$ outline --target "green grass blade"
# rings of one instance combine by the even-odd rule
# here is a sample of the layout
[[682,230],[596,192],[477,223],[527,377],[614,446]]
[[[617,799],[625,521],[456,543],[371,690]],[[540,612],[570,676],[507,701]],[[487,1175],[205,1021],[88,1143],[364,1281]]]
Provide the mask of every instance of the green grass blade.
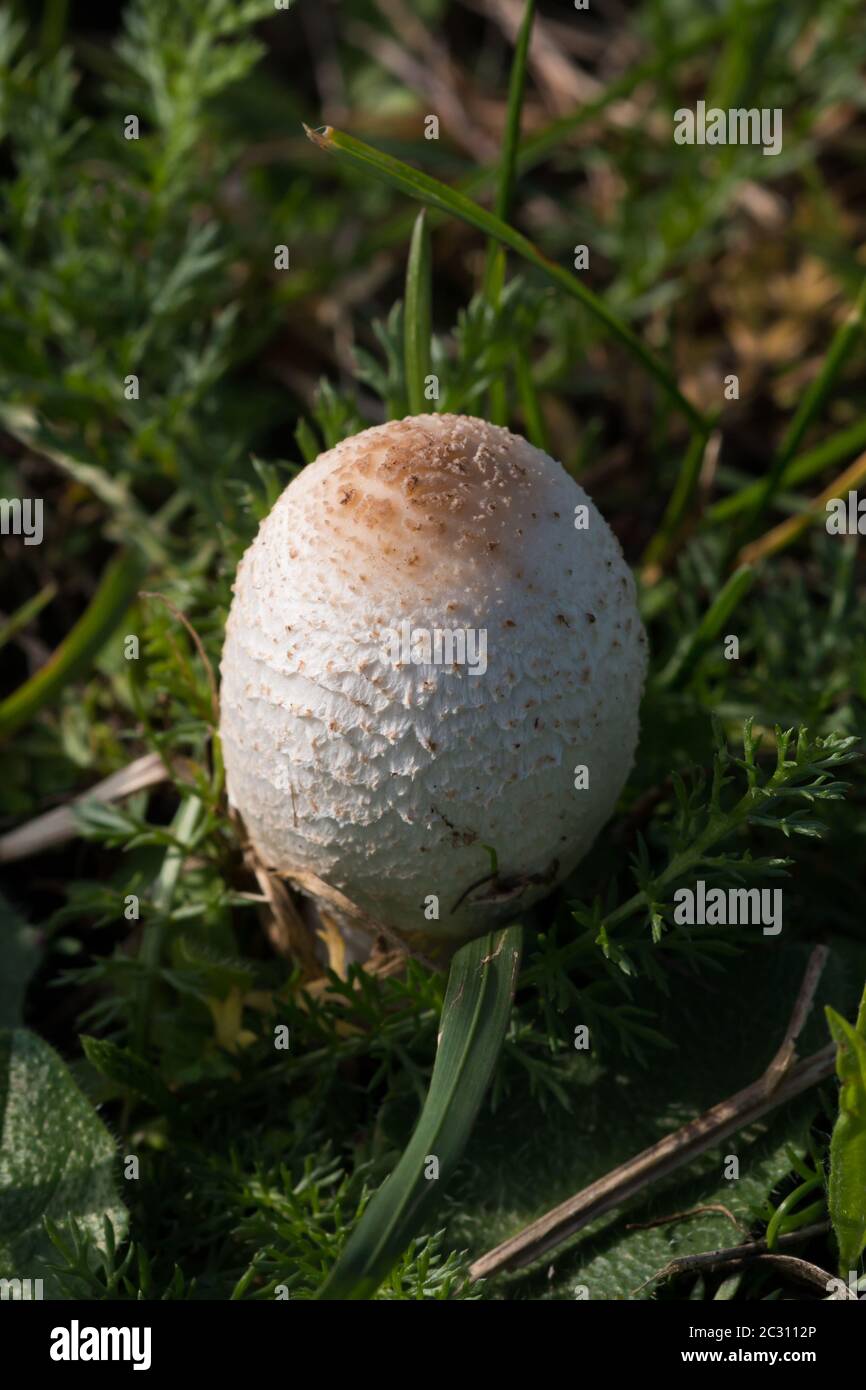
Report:
[[532,373],[532,366],[525,350],[519,345],[515,352],[515,369],[519,400],[524,419],[526,435],[532,444],[547,452],[548,448],[547,435]]
[[765,1237],[767,1249],[772,1251],[776,1248],[779,1236],[784,1233],[788,1233],[787,1221],[803,1197],[822,1185],[823,1179],[822,1174],[815,1174],[799,1185],[782,1200],[773,1215],[768,1224]]
[[835,334],[822,364],[820,372],[805,393],[785,434],[769,470],[752,505],[747,521],[751,526],[757,522],[770,503],[781,482],[787,466],[802,442],[806,432],[823,407],[863,328],[866,311],[866,278],[864,276],[853,308]]
[[[810,480],[826,469],[858,453],[866,447],[866,420],[861,420],[835,434],[814,448],[792,460],[783,473],[776,496],[786,489]],[[727,521],[732,517],[754,506],[764,485],[761,479],[712,504],[706,511],[705,517],[712,525]]]
[[706,436],[699,431],[693,434],[660,526],[647,547],[643,560],[644,566],[652,567],[660,563],[672,545],[681,527],[698,483],[707,442]]
[[35,716],[38,711],[57,697],[65,686],[86,669],[114,630],[133,599],[144,575],[144,563],[138,551],[122,552],[108,565],[98,588],[85,612],[46,664],[0,704],[0,740],[7,737]]
[[507,247],[541,271],[607,328],[632,354],[659,383],[693,427],[705,433],[709,431],[710,424],[682,393],[667,369],[628,326],[606,304],[569,272],[548,258],[523,235],[461,193],[407,164],[331,127],[316,131],[305,128],[310,138],[320,149],[335,153],[365,173],[372,174],[420,202],[456,217]]
[[[362,1299],[371,1297],[409,1242],[419,1234],[441,1187],[450,1178],[465,1146],[490,1079],[506,1032],[521,954],[522,928],[515,925],[463,945],[452,961],[440,1025],[438,1050],[428,1095],[418,1124],[394,1172],[376,1192],[318,1296],[322,1299]],[[429,1156],[439,1159],[439,1179],[424,1177]]]
[[527,0],[520,30],[518,34],[510,75],[507,111],[499,178],[495,208],[496,215],[504,222],[509,216],[516,177],[516,163],[519,145],[522,108],[526,81],[527,63],[535,12],[534,0]]
[[488,403],[488,419],[494,424],[507,427],[509,422],[510,414],[506,381],[506,370],[504,367],[498,378],[491,384]]
[[856,1028],[829,1006],[825,1011],[832,1036],[837,1045],[837,1073],[840,1081],[839,1112],[831,1139],[828,1201],[831,1220],[839,1249],[839,1270],[841,1277],[846,1278],[850,1270],[854,1270],[866,1246],[866,990],[864,993]]
[[[597,98],[576,110],[556,119],[521,143],[517,153],[516,170],[518,176],[538,166],[548,155],[555,154],[561,145],[577,130],[602,115],[613,104],[628,97],[641,85],[671,73],[673,68],[700,54],[728,32],[731,26],[730,14],[709,19],[687,39],[671,47],[662,58],[656,53],[649,59],[632,67],[619,78],[610,83]],[[411,222],[402,213],[390,218],[361,243],[363,255],[367,258],[383,247],[405,240],[411,229]],[[498,177],[502,161],[471,170],[459,180],[459,188],[465,193],[473,193],[491,186]],[[760,0],[744,14],[746,18],[773,8],[779,0]]]
[[[534,0],[527,0],[511,67],[506,117],[495,205],[495,215],[504,222],[508,220],[516,179],[516,164],[519,147],[522,108],[526,79],[527,61],[535,10]],[[504,256],[499,251],[499,242],[494,239],[489,243],[485,277],[485,292],[494,304],[498,303],[504,268]],[[503,264],[502,271],[495,263],[500,254]]]
[[63,43],[68,23],[68,0],[46,0],[43,11],[39,37],[39,46],[42,54],[47,58],[53,57],[58,51]]
[[658,678],[659,687],[665,689],[677,688],[711,642],[716,639],[723,626],[752,587],[756,571],[751,566],[742,566],[729,577],[696,629],[685,637]]
[[[484,283],[484,293],[489,303],[496,309],[499,304],[506,280],[506,253],[504,247],[491,241],[488,245],[488,255]],[[491,423],[502,426],[508,426],[510,413],[506,380],[506,368],[504,365],[497,379],[492,382],[488,395],[487,415]]]
[[[669,47],[661,57],[656,52],[644,62],[630,67],[622,76],[612,81],[596,99],[575,111],[557,118],[521,145],[517,160],[518,173],[522,173],[536,166],[559,147],[574,131],[596,118],[617,101],[626,99],[644,83],[671,76],[674,68],[709,49],[732,29],[732,14],[728,12],[709,18],[687,38]],[[777,7],[779,0],[758,0],[755,4],[743,9],[737,19],[746,22]],[[490,170],[480,170],[476,176],[478,183],[489,180]]]
[[202,802],[195,796],[188,796],[181,802],[172,821],[171,829],[177,843],[166,850],[161,868],[153,886],[152,897],[156,916],[142,933],[139,962],[145,968],[138,995],[138,1006],[133,1029],[134,1050],[143,1056],[148,1045],[158,976],[170,913],[188,849],[195,841],[204,813]]
[[432,298],[432,265],[430,232],[428,227],[426,210],[422,208],[417,217],[411,238],[406,277],[404,323],[404,355],[406,384],[410,414],[415,415],[430,411],[431,405],[425,394],[425,382],[431,371]]
[[45,606],[53,600],[57,593],[57,585],[51,580],[44,588],[28,600],[8,619],[0,627],[0,649],[35,619]]
[[[527,0],[521,25],[518,35],[510,75],[506,118],[495,205],[495,215],[504,222],[508,220],[516,178],[516,160],[519,146],[522,108],[526,80],[527,60],[535,12],[534,0]],[[499,304],[506,278],[506,252],[497,239],[489,239],[484,278],[484,295],[495,309]],[[493,423],[506,425],[509,417],[507,392],[504,376],[493,383],[490,392],[488,415]]]

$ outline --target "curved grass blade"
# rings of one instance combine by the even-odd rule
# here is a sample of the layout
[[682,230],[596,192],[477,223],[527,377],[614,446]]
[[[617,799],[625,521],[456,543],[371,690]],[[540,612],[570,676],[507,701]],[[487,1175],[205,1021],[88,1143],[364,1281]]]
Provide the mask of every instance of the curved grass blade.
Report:
[[57,593],[57,586],[54,581],[50,581],[35,595],[24,603],[10,618],[0,625],[0,649],[33,621],[47,604],[53,600]]
[[701,433],[696,431],[692,436],[663,517],[659,527],[646,549],[642,562],[645,582],[653,582],[660,572],[661,562],[670,550],[687,514],[698,482],[709,439]]
[[[427,1099],[417,1126],[395,1170],[374,1195],[338,1261],[318,1295],[320,1299],[353,1300],[370,1298],[407,1245],[420,1231],[442,1183],[447,1182],[459,1160],[492,1075],[508,1023],[521,954],[522,927],[512,926],[465,944],[453,957],[441,1019],[438,1049]],[[432,1155],[439,1160],[439,1180],[425,1178],[425,1166]]]
[[404,355],[406,385],[410,415],[418,415],[430,409],[430,404],[425,395],[426,380],[431,372],[432,296],[432,271],[430,235],[426,210],[422,208],[416,219],[412,235],[407,265],[404,320]]
[[752,587],[756,576],[754,568],[744,565],[731,574],[694,631],[687,634],[658,677],[658,686],[663,689],[676,689],[683,681],[707,647],[718,635],[723,625]]
[[696,429],[708,434],[711,425],[683,394],[666,368],[631,329],[598,297],[569,272],[548,258],[522,234],[457,190],[386,154],[330,126],[315,131],[305,126],[309,138],[321,149],[338,154],[356,167],[389,183],[416,200],[456,217],[507,247],[540,270],[598,320],[618,339],[659,383],[674,403]]
[[520,404],[523,415],[527,438],[538,448],[548,452],[548,440],[540,405],[532,373],[532,367],[527,354],[523,347],[518,345],[515,350],[515,372]]
[[[511,67],[506,118],[494,211],[496,216],[505,223],[509,215],[516,178],[516,165],[519,146],[522,109],[526,78],[527,61],[535,10],[534,0],[527,0]],[[504,253],[500,252],[498,240],[494,240],[489,244],[485,274],[485,292],[494,304],[498,302],[504,276]]]
[[862,281],[853,307],[833,338],[818,375],[806,391],[775,455],[768,473],[761,486],[744,524],[754,526],[772,500],[779,487],[787,467],[800,445],[810,425],[822,409],[866,322],[866,276]]
[[800,1184],[780,1202],[768,1224],[765,1236],[768,1251],[776,1250],[780,1235],[788,1233],[787,1220],[792,1219],[791,1214],[805,1195],[822,1186],[823,1178],[821,1174],[815,1174]]
[[855,1027],[829,1006],[825,1011],[832,1036],[837,1045],[837,1073],[840,1081],[839,1112],[832,1134],[830,1150],[829,1211],[839,1250],[839,1273],[844,1278],[854,1269],[866,1245],[866,989]]
[[[527,0],[511,67],[505,127],[494,212],[504,223],[508,219],[516,178],[516,160],[519,146],[522,108],[526,79],[527,61],[535,11],[535,0]],[[506,277],[506,252],[497,240],[491,239],[488,244],[484,278],[484,295],[495,310],[499,305]],[[494,424],[506,424],[508,419],[508,405],[505,378],[501,376],[490,386],[489,417]]]
[[534,0],[527,0],[521,25],[516,42],[515,51],[510,73],[508,102],[495,210],[496,216],[505,221],[509,215],[516,177],[516,166],[520,137],[521,116],[526,79],[527,63],[535,10]]
[[[866,446],[866,420],[859,420],[852,425],[836,433],[814,448],[794,458],[783,472],[775,498],[776,503],[781,503],[780,493],[812,479],[826,468],[859,454]],[[761,493],[764,483],[760,479],[744,486],[738,491],[712,504],[705,512],[705,519],[712,524],[719,524],[752,507]]]
[[98,588],[85,612],[45,665],[0,704],[0,740],[7,737],[59,695],[63,688],[85,670],[117,625],[134,597],[145,571],[145,564],[137,550],[123,551],[109,563]]
[[826,508],[831,499],[838,497],[846,497],[849,489],[856,489],[866,477],[866,450],[818,495],[807,503],[804,510],[798,511],[754,541],[743,547],[737,558],[740,564],[756,565],[761,561],[785,548],[798,539],[801,534],[818,521],[825,522],[827,514]]
[[188,853],[199,833],[204,811],[202,803],[197,796],[188,796],[177,809],[171,827],[176,843],[167,849],[152,891],[154,917],[142,935],[138,961],[143,968],[133,1029],[134,1050],[143,1056],[146,1052],[150,1034],[158,975],[171,911],[177,887]]

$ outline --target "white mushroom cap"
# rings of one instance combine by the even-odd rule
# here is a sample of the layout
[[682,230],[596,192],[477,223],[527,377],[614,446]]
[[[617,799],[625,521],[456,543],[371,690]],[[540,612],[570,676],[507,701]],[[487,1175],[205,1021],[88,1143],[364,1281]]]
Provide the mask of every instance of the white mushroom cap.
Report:
[[[238,567],[222,662],[222,733],[228,790],[262,859],[280,873],[311,873],[340,891],[364,912],[397,931],[466,938],[515,915],[574,868],[608,819],[634,759],[647,644],[636,606],[634,584],[615,536],[585,493],[554,459],[507,430],[463,415],[424,415],[367,429],[320,456],[285,489]],[[413,629],[486,633],[486,663],[416,664],[387,646],[390,632]],[[589,788],[575,789],[575,768],[588,767]],[[487,846],[496,850],[499,880],[493,884]],[[579,507],[587,507],[586,530],[574,524]]]

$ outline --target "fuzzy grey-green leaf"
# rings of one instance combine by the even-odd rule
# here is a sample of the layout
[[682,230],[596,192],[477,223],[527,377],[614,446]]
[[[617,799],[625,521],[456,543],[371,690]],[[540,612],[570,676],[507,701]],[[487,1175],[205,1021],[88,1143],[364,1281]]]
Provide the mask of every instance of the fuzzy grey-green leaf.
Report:
[[48,1216],[62,1232],[72,1219],[87,1231],[96,1247],[103,1248],[104,1217],[110,1219],[117,1241],[126,1233],[126,1211],[118,1191],[116,1177],[118,1158],[114,1139],[75,1083],[61,1058],[47,1043],[26,1029],[0,1031],[0,1275],[7,1278],[44,1279],[44,1296],[54,1297],[54,1280],[46,1267],[57,1257],[42,1223]]

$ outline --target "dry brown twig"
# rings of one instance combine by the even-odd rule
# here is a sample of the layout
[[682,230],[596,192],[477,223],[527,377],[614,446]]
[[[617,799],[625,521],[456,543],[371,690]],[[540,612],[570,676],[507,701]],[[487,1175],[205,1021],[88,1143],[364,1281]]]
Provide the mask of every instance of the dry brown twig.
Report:
[[743,547],[737,558],[737,565],[754,565],[785,548],[818,519],[825,517],[826,503],[835,497],[846,496],[849,489],[855,489],[866,477],[866,452],[862,452],[855,461],[840,474],[811,501],[806,509],[772,528],[759,538]]
[[297,962],[305,979],[312,979],[322,974],[322,967],[317,957],[312,937],[287,886],[264,865],[249,843],[244,851],[244,863],[257,882],[269,911],[263,914],[265,932],[274,949],[278,954]]
[[[759,1263],[773,1266],[790,1279],[826,1294],[833,1277],[820,1267],[799,1258],[768,1251],[766,1241],[758,1240],[727,1249],[706,1252],[674,1259],[633,1290],[634,1295],[652,1283],[687,1273],[710,1272],[725,1268],[731,1270],[744,1269]],[[778,1245],[785,1248],[827,1231],[827,1223],[819,1223],[779,1238]],[[838,1296],[844,1299],[856,1299],[856,1295],[840,1287]]]
[[168,780],[171,771],[179,774],[191,766],[184,759],[176,762],[169,768],[159,754],[148,753],[97,783],[65,805],[57,807],[40,815],[0,837],[0,863],[11,863],[59,846],[76,837],[79,832],[73,808],[89,801],[110,802],[123,799],[139,791],[150,789]]
[[594,1182],[475,1261],[469,1271],[471,1280],[489,1277],[505,1269],[524,1267],[566,1240],[594,1220],[622,1204],[654,1182],[673,1173],[735,1131],[743,1129],[834,1073],[836,1046],[832,1043],[794,1066],[794,1045],[810,1008],[827,953],[825,946],[818,946],[811,956],[780,1048],[764,1073],[754,1082]]
[[706,1214],[715,1213],[722,1215],[740,1230],[748,1232],[748,1227],[743,1223],[726,1207],[720,1203],[711,1203],[696,1206],[684,1212],[677,1213],[640,1223],[626,1223],[625,1230],[638,1230],[651,1229],[688,1220],[695,1216]]
[[812,951],[784,1037],[776,1054],[762,1077],[766,1094],[770,1095],[790,1069],[796,1058],[796,1043],[811,1009],[820,978],[829,955],[828,947],[819,944]]

